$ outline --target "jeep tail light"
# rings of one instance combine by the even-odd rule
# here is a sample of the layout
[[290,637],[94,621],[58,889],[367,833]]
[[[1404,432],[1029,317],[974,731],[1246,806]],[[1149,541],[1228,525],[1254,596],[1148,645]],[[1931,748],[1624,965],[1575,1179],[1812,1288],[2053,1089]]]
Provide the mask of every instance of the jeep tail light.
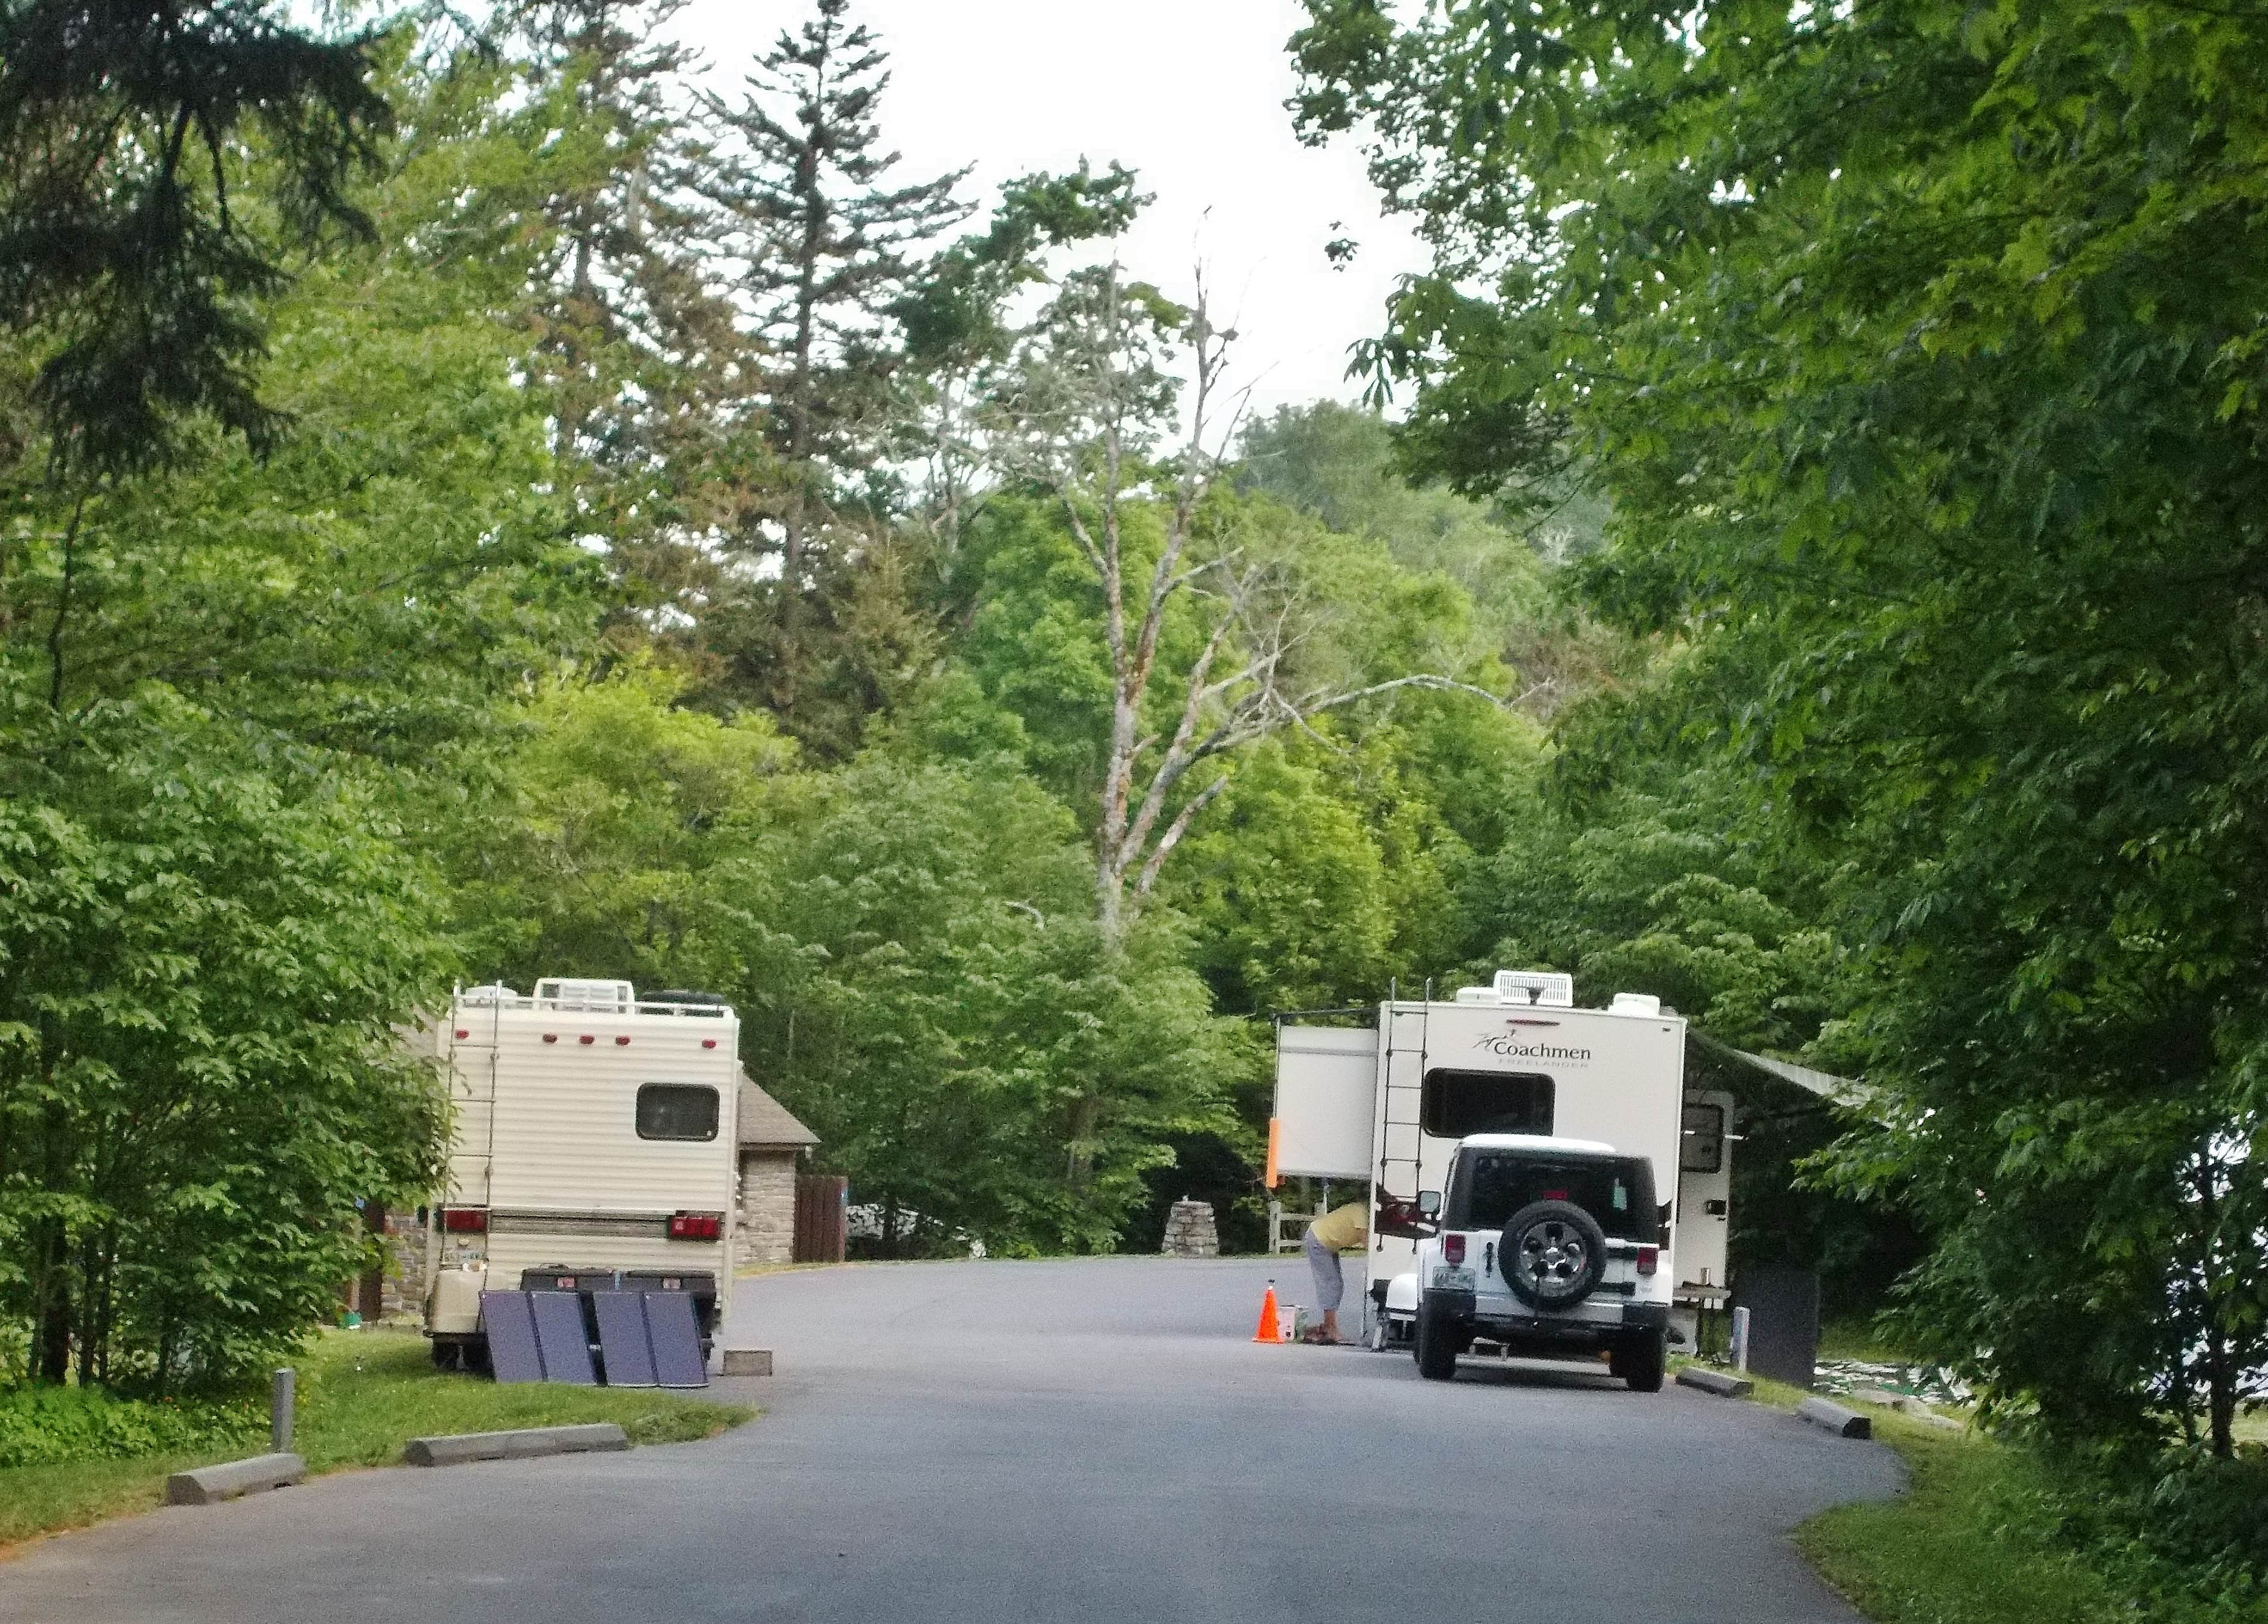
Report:
[[712,1240],[718,1238],[721,1231],[721,1218],[714,1214],[680,1212],[672,1216],[668,1222],[668,1234],[671,1238]]
[[1649,1246],[1642,1246],[1638,1248],[1636,1255],[1636,1268],[1638,1275],[1647,1276],[1654,1275],[1657,1271],[1659,1258],[1659,1248]]
[[1462,1234],[1452,1233],[1443,1237],[1443,1255],[1446,1263],[1452,1267],[1462,1266],[1466,1257],[1467,1238]]
[[454,1233],[484,1233],[488,1226],[489,1215],[485,1208],[445,1208],[442,1214],[442,1226],[445,1231]]

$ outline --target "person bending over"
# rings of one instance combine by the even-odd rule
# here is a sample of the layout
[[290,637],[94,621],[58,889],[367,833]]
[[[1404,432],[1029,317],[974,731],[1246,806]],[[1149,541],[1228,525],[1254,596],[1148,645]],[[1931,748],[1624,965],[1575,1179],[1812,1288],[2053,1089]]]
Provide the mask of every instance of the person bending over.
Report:
[[1359,1250],[1366,1242],[1368,1223],[1367,1203],[1360,1201],[1346,1203],[1313,1220],[1305,1234],[1304,1249],[1314,1275],[1322,1324],[1307,1331],[1302,1340],[1317,1344],[1334,1344],[1341,1341],[1336,1314],[1344,1291],[1341,1253]]

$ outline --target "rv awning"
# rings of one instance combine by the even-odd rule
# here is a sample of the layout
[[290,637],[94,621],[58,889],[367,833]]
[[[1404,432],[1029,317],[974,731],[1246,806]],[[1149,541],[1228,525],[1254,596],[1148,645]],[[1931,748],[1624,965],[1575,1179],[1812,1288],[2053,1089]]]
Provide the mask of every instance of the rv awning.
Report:
[[741,1073],[738,1101],[738,1143],[743,1147],[800,1148],[819,1144],[820,1138],[764,1091]]
[[1866,1110],[1867,1091],[1862,1083],[1771,1057],[1736,1048],[1696,1032],[1696,1040],[1712,1053],[1740,1062],[1847,1109]]

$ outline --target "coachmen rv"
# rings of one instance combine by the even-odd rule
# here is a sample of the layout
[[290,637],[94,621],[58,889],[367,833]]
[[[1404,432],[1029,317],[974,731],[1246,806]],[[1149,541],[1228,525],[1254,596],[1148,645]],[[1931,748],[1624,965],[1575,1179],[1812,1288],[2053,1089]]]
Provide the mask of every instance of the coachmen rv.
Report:
[[1367,1263],[1372,1346],[1410,1346],[1426,1376],[1450,1374],[1457,1354],[1482,1340],[1525,1355],[1608,1356],[1613,1369],[1640,1391],[1660,1386],[1672,1303],[1722,1301],[1730,1199],[1731,1096],[1684,1089],[1685,1020],[1647,995],[1618,994],[1606,1009],[1576,1009],[1568,975],[1510,970],[1447,1001],[1388,999],[1366,1026],[1278,1024],[1275,1119],[1270,1122],[1269,1183],[1296,1175],[1366,1185],[1373,1217]]

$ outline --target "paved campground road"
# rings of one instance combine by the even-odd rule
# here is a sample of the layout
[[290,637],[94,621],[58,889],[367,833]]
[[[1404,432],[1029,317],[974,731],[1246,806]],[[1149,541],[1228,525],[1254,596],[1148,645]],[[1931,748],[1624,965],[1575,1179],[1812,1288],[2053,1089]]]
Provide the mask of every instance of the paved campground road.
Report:
[[1790,1525],[1828,1504],[1895,1492],[1895,1460],[1879,1446],[1839,1441],[1774,1411],[1675,1389],[1644,1397],[1591,1373],[1469,1366],[1454,1385],[1420,1383],[1410,1358],[1349,1349],[1254,1347],[1248,1340],[1265,1276],[1298,1280],[1295,1263],[1113,1260],[880,1266],[776,1275],[741,1283],[739,1341],[776,1348],[782,1375],[756,1385],[768,1415],[717,1441],[615,1455],[344,1474],[222,1507],[171,1509],[40,1544],[0,1568],[0,1620],[65,1624],[299,1624],[334,1617],[416,1624],[688,1624],[698,1620],[1085,1624],[1451,1618],[1748,1624],[1855,1619],[1808,1571],[1784,1537]]

